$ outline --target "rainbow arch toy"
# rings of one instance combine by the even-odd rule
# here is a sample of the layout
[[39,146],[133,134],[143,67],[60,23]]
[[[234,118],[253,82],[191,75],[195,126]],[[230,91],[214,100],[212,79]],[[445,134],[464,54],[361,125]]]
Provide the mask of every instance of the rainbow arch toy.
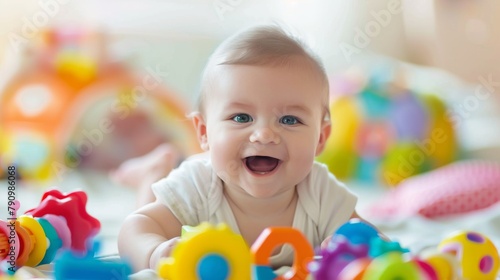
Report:
[[[32,48],[30,56],[24,59],[32,62],[10,80],[0,93],[0,161],[2,165],[16,165],[23,179],[45,181],[52,179],[66,170],[80,167],[82,157],[88,156],[90,149],[99,147],[109,141],[116,147],[119,142],[107,137],[113,134],[113,117],[124,119],[133,112],[142,111],[148,119],[169,142],[173,142],[186,156],[199,151],[195,133],[190,122],[186,117],[188,107],[181,98],[162,84],[152,71],[139,74],[133,72],[122,63],[111,62],[104,49],[105,43],[104,35],[79,29],[54,29],[43,32]],[[121,152],[126,152],[128,147],[122,147]]]

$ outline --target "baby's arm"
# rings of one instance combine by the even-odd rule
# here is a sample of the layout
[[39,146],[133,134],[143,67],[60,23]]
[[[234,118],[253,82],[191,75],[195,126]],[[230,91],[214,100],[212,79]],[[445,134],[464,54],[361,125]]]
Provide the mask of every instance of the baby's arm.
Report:
[[121,257],[130,261],[135,271],[147,268],[155,269],[158,261],[162,257],[167,257],[181,234],[181,224],[168,208],[159,202],[156,201],[141,208],[130,215],[126,218],[120,230],[118,238],[118,248]]
[[383,233],[374,225],[368,221],[359,216],[355,210],[350,218],[352,219],[356,218],[361,220],[363,222],[371,226],[377,230],[378,232],[379,237],[387,241],[390,241],[390,238]]

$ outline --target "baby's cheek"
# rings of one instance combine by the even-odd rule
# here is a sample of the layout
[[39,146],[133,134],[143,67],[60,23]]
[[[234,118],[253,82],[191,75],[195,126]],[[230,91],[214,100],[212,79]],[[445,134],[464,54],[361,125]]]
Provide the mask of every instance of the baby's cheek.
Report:
[[230,183],[236,180],[238,175],[238,170],[239,170],[241,166],[241,162],[234,160],[230,160],[216,167],[215,166],[217,175],[226,183]]

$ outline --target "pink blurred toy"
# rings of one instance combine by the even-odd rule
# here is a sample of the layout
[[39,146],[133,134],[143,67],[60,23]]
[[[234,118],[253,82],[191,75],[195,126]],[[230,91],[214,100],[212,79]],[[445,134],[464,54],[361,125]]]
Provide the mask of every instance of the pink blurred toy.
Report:
[[381,217],[397,217],[402,218],[410,216],[420,215],[431,218],[453,214],[461,214],[489,207],[500,201],[500,189],[497,184],[500,180],[500,164],[492,161],[470,160],[463,160],[440,168],[433,171],[409,178],[404,181],[372,206],[370,210],[371,215]]

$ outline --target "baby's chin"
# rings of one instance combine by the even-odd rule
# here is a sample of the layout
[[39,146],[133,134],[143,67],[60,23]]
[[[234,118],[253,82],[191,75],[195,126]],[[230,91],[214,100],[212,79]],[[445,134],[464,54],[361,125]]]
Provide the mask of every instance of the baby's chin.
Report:
[[278,189],[276,184],[272,184],[267,184],[259,186],[257,185],[251,185],[247,186],[243,185],[239,187],[242,191],[246,193],[247,195],[257,199],[268,199],[280,196],[280,195],[291,190],[295,190],[295,186],[294,185],[288,186],[290,187],[280,186]]

